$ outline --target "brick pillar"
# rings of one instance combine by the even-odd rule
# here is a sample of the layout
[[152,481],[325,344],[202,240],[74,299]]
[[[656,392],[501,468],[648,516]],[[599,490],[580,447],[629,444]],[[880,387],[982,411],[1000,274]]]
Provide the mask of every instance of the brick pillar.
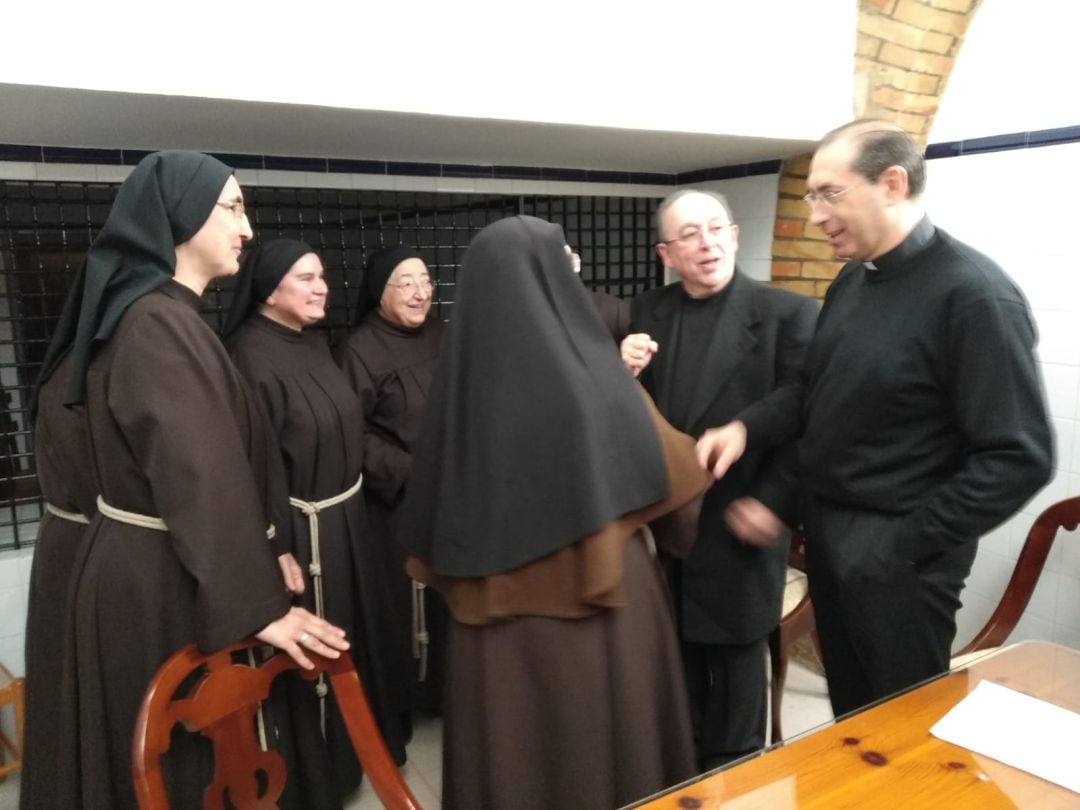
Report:
[[[904,127],[921,145],[925,142],[965,33],[981,0],[860,0],[855,60],[854,117],[884,118]],[[830,260],[831,252],[820,230],[807,222],[808,206],[802,202],[810,155],[785,160],[781,171],[774,231],[772,283],[821,299],[842,264]]]

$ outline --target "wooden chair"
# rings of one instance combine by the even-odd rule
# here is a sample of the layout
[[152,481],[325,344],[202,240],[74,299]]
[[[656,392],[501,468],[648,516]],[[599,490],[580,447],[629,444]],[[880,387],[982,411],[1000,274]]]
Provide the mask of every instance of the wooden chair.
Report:
[[[8,775],[20,769],[22,763],[25,687],[25,678],[16,678],[0,663],[0,707],[11,706],[13,714],[14,739],[9,738],[7,734],[0,730],[0,782],[4,781]],[[5,758],[11,760],[5,763]]]
[[814,617],[809,595],[805,561],[805,539],[801,530],[796,528],[791,537],[781,619],[778,627],[769,635],[769,645],[771,664],[771,742],[776,743],[782,741],[781,716],[782,701],[791,647],[800,638],[809,635],[817,646]]
[[[950,669],[959,669],[1003,644],[1015,628],[1030,600],[1059,529],[1075,530],[1080,523],[1080,496],[1054,503],[1039,515],[1029,531],[1011,577],[999,602],[990,618],[974,638],[951,659]],[[788,566],[788,576],[781,622],[769,639],[772,668],[771,696],[772,706],[771,739],[774,744],[782,740],[780,712],[790,648],[795,641],[805,635],[811,635],[817,648],[813,613],[805,578],[804,536],[798,529],[792,535]]]
[[356,755],[383,805],[394,810],[420,810],[417,802],[398,771],[377,728],[351,657],[345,652],[337,660],[306,653],[317,666],[313,671],[302,670],[286,653],[279,651],[259,665],[238,663],[233,655],[264,646],[254,640],[235,644],[218,652],[205,655],[192,645],[175,653],[158,671],[145,693],[136,725],[132,753],[134,787],[141,810],[167,810],[168,803],[158,758],[168,750],[173,727],[179,722],[190,732],[200,732],[213,742],[215,775],[204,795],[204,808],[275,808],[285,784],[285,765],[278,752],[261,750],[256,733],[256,715],[260,701],[268,697],[272,680],[284,671],[295,670],[311,681],[324,671],[339,705]]
[[1003,644],[1015,628],[1030,600],[1059,529],[1075,530],[1080,523],[1080,497],[1072,497],[1053,504],[1038,516],[1028,533],[1010,579],[999,602],[990,618],[969,643],[954,656],[951,662],[951,669],[961,668],[972,660]]

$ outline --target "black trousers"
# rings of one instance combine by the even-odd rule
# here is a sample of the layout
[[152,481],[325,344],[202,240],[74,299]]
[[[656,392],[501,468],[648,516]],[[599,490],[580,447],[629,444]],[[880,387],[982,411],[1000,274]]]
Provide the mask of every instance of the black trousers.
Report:
[[977,543],[975,539],[960,545],[952,544],[927,557],[914,561],[898,532],[903,516],[856,510],[808,497],[804,505],[804,523],[809,586],[832,706],[837,718],[946,671],[956,630],[955,615],[960,606],[959,596],[974,559]]
[[698,767],[703,771],[713,769],[764,747],[766,738],[766,723],[768,692],[766,665],[768,649],[766,637],[745,645],[721,645],[680,642],[687,682]]

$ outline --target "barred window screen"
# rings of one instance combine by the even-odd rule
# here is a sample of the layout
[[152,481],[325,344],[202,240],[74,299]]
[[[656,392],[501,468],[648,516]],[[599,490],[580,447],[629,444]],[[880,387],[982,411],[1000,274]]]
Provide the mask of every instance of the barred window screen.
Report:
[[[562,224],[570,245],[582,256],[582,280],[591,287],[628,298],[661,282],[662,272],[652,253],[652,218],[658,201],[648,198],[604,197],[566,197],[251,187],[244,192],[256,240],[288,236],[305,240],[321,254],[331,295],[326,325],[332,344],[341,341],[349,329],[356,306],[364,257],[378,247],[406,243],[417,248],[428,265],[435,283],[435,312],[444,320],[452,320],[456,279],[466,248],[477,231],[500,218],[522,212]],[[35,473],[32,435],[28,421],[29,397],[54,326],[86,250],[104,222],[118,187],[114,184],[0,181],[0,476],[0,550],[32,545],[44,507]],[[226,280],[206,290],[204,314],[213,328],[219,327],[231,299],[231,283]]]

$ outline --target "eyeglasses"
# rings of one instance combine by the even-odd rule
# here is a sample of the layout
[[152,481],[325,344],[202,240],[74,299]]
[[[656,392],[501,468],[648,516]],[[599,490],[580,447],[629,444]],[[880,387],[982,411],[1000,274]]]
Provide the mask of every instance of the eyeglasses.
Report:
[[703,229],[698,228],[691,230],[671,239],[665,240],[661,240],[661,244],[669,245],[676,242],[683,245],[688,245],[697,242],[705,237],[716,239],[726,229],[732,226],[734,223],[725,223],[723,224],[711,224]]
[[803,200],[812,207],[818,202],[831,209],[841,197],[857,186],[866,184],[857,182],[847,187],[840,189],[817,192],[810,192],[803,196]]
[[214,204],[223,208],[232,213],[236,220],[242,220],[246,215],[245,203],[241,200],[234,200],[230,201],[219,201]]
[[395,283],[389,283],[386,285],[397,289],[406,296],[410,296],[416,293],[420,288],[429,293],[433,290],[433,283],[429,277],[424,277],[418,281],[410,277]]

